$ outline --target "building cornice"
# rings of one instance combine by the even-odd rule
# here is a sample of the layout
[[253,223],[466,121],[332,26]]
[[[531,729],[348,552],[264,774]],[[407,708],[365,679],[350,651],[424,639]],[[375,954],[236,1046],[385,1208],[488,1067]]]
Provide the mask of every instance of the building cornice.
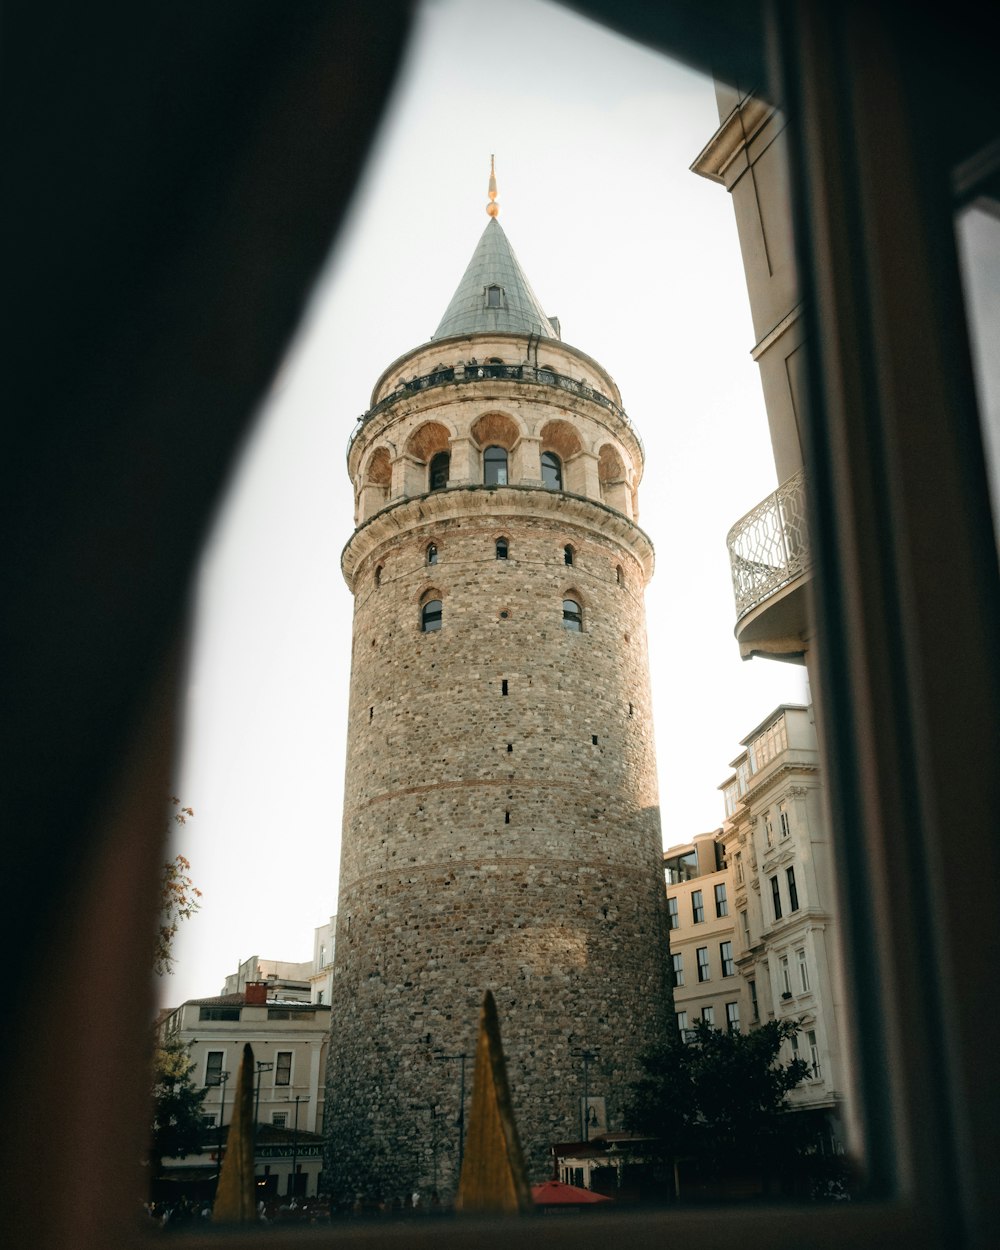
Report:
[[726,186],[728,181],[726,175],[732,162],[748,145],[777,111],[772,105],[754,96],[746,98],[728,115],[690,166],[691,172]]
[[477,518],[501,520],[512,517],[548,519],[589,532],[603,540],[616,541],[636,559],[642,570],[645,583],[651,578],[654,566],[654,546],[647,534],[621,513],[601,503],[583,496],[532,486],[486,486],[478,484],[452,487],[392,502],[358,528],[344,547],[341,558],[341,567],[345,580],[352,591],[357,571],[367,558],[384,544],[416,529],[447,520]]

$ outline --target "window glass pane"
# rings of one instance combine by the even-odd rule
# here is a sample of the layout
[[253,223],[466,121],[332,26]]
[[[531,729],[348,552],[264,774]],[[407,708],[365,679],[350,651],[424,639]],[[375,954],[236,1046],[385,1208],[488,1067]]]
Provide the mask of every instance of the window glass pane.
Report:
[[423,632],[429,632],[441,629],[442,625],[443,607],[441,600],[430,600],[422,609],[421,622]]
[[497,446],[492,446],[487,448],[484,454],[484,485],[507,485],[508,477],[507,469],[508,461],[507,450]]
[[570,599],[563,600],[563,627],[576,632],[582,631],[582,610],[578,602]]
[[562,467],[560,459],[556,453],[548,451],[541,454],[541,469],[543,486],[549,489],[562,489]]

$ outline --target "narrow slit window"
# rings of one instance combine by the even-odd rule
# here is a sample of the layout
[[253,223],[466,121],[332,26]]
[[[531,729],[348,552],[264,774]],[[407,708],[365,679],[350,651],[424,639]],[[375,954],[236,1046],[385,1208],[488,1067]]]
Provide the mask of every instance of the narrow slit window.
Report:
[[433,543],[429,543],[426,549],[426,561],[427,565],[435,565],[438,561],[438,547]]
[[563,599],[562,619],[563,627],[574,632],[582,632],[582,609],[580,603],[573,599]]
[[616,567],[616,582],[619,587],[625,587],[625,578],[622,566],[618,565]]
[[574,549],[572,545],[568,544],[564,548],[564,564],[571,567],[574,563]]
[[507,808],[504,815],[504,823],[509,825],[510,821],[510,812]]
[[376,588],[381,586],[383,567],[382,565],[377,565],[374,571],[374,584]]
[[443,611],[443,605],[440,599],[432,599],[423,605],[421,612],[421,632],[433,632],[442,629]]
[[509,741],[506,748],[508,754],[513,753],[513,744]]
[[507,538],[500,538],[496,540],[495,549],[495,556],[497,560],[507,560],[509,552],[509,544]]
[[594,746],[598,745],[598,735],[592,735],[591,740]]
[[502,679],[501,684],[501,693],[503,696],[507,696],[509,692],[508,683],[508,679]]

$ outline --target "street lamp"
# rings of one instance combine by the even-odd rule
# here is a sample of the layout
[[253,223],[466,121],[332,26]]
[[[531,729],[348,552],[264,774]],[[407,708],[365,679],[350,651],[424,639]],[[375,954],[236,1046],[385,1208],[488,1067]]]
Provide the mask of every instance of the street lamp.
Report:
[[221,1175],[223,1152],[223,1129],[224,1115],[225,1085],[230,1073],[224,1070],[219,1070],[217,1083],[220,1089],[220,1102],[219,1123],[217,1127],[217,1148],[219,1171]]
[[459,1177],[461,1177],[464,1155],[465,1066],[468,1057],[467,1053],[450,1055],[440,1055],[435,1057],[442,1061],[449,1061],[456,1060],[460,1062],[460,1079],[459,1110],[457,1118],[455,1122],[459,1130],[458,1171]]
[[261,1074],[266,1071],[271,1071],[274,1067],[274,1062],[256,1061],[256,1084],[253,1134],[254,1150],[253,1171],[256,1179],[257,1153],[257,1137],[259,1117],[259,1109]]
[[298,1126],[299,1106],[300,1102],[309,1102],[309,1096],[296,1095],[294,1099],[295,1107],[294,1127],[293,1136],[293,1150],[292,1169],[290,1187],[294,1198],[296,1187],[297,1156],[298,1142]]
[[589,1142],[590,1121],[589,1106],[589,1063],[599,1057],[599,1052],[590,1050],[586,1048],[576,1048],[571,1051],[572,1056],[581,1059],[583,1063],[584,1085],[584,1093],[581,1120],[583,1127],[583,1138],[585,1142]]

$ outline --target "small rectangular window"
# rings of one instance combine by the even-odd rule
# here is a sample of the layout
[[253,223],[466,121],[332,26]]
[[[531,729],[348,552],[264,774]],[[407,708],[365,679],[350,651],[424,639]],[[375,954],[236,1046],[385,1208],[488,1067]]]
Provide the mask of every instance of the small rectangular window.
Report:
[[782,916],[782,911],[779,882],[777,875],[770,877],[773,911],[775,920],[779,920]]
[[720,956],[723,977],[730,977],[735,975],[735,962],[733,956],[733,948],[731,940],[720,943]]
[[814,1079],[821,1079],[822,1075],[819,1059],[819,1052],[816,1032],[811,1030],[807,1032],[806,1037],[810,1052],[810,1060],[811,1074]]
[[692,919],[695,924],[703,922],[705,918],[704,912],[703,893],[700,889],[692,892],[691,898],[692,908]]
[[501,694],[504,696],[508,695],[508,679],[502,679],[501,684]]
[[728,1032],[739,1032],[740,1019],[739,1018],[739,1003],[734,1001],[725,1004],[727,1028]]
[[788,837],[790,833],[790,826],[789,815],[785,803],[778,804],[780,837],[784,839]]
[[683,1033],[688,1027],[688,1011],[680,1011],[675,1013],[676,1024],[679,1032]]
[[697,962],[698,982],[704,982],[710,980],[709,952],[707,947],[697,948],[696,955]]
[[678,899],[675,897],[668,897],[668,925],[671,930],[679,928],[679,912]]
[[790,912],[796,912],[799,908],[799,902],[798,898],[794,867],[790,867],[786,869],[786,877],[789,895],[789,902]]
[[206,1059],[205,1079],[204,1083],[206,1087],[212,1087],[219,1086],[222,1082],[222,1075],[224,1055],[224,1051],[208,1051]]
[[714,886],[716,917],[724,917],[728,915],[728,903],[726,887],[725,883],[719,883]]
[[760,1018],[759,1005],[757,993],[757,989],[755,981],[748,981],[753,1019],[756,1023]]
[[714,1006],[709,1005],[702,1008],[701,1011],[701,1018],[703,1023],[710,1027],[714,1027],[715,1018],[714,1017]]
[[596,735],[592,735],[591,739],[592,741],[592,745],[598,745],[598,736]]
[[672,961],[673,981],[674,987],[683,987],[684,983],[683,953],[676,953],[671,956]]
[[796,953],[801,991],[804,993],[810,991],[810,984],[806,952],[805,948],[799,948]]
[[790,998],[792,993],[789,964],[788,956],[782,956],[779,963],[782,989],[782,996],[785,998]]
[[271,1122],[274,1127],[285,1128],[287,1126],[288,1112],[272,1112]]
[[276,1053],[275,1078],[274,1082],[276,1086],[287,1086],[291,1085],[292,1052],[284,1051],[280,1051]]

